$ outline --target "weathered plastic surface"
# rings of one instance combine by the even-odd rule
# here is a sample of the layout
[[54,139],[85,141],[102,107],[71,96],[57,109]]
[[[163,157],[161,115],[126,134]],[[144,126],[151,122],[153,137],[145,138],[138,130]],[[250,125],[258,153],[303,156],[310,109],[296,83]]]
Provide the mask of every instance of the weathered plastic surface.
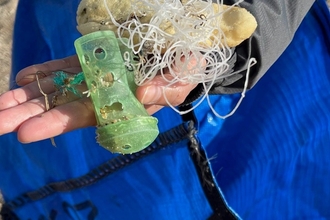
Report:
[[134,71],[126,66],[123,58],[124,52],[130,53],[131,62],[133,62],[133,55],[131,51],[120,42],[112,31],[99,31],[81,37],[75,41],[76,50],[84,73],[87,86],[93,103],[98,125],[97,134],[97,141],[105,148],[112,152],[125,154],[137,152],[143,149],[153,142],[159,133],[157,125],[158,121],[155,117],[149,116],[144,107],[135,97],[135,92],[136,86],[134,82]]

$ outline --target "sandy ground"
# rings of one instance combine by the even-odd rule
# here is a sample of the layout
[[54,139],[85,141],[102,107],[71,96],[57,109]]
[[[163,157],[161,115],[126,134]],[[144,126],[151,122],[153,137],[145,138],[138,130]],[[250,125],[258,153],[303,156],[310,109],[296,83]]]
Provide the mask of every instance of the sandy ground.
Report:
[[[0,57],[0,94],[7,90],[8,90],[9,78],[10,71],[11,65],[11,54],[12,40],[12,36],[13,26],[16,8],[18,0],[0,0]],[[0,210],[1,208],[1,204],[3,200],[0,190]],[[0,215],[0,220],[2,219]]]
[[8,86],[10,70],[11,62],[11,53],[12,37],[13,25],[15,14],[17,4],[18,0],[0,0],[0,56],[0,94],[7,90],[8,90]]

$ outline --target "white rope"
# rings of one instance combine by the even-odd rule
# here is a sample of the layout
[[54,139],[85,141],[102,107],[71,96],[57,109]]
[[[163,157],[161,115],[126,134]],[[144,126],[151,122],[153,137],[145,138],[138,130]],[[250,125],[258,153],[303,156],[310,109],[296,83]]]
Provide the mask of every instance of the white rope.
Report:
[[[119,40],[141,58],[134,66],[135,76],[135,81],[137,85],[142,85],[151,80],[158,74],[161,74],[168,84],[164,89],[164,97],[170,107],[177,112],[181,114],[187,113],[197,107],[206,98],[211,109],[217,117],[224,118],[228,117],[234,113],[242,101],[247,89],[250,67],[256,62],[254,58],[250,59],[248,64],[245,85],[240,99],[235,107],[231,112],[224,116],[217,113],[212,106],[208,94],[215,81],[230,76],[228,62],[232,56],[232,50],[227,45],[224,33],[219,28],[222,14],[226,11],[215,12],[211,0],[204,1],[200,0],[189,0],[183,5],[180,0],[132,0],[132,14],[126,21],[119,23],[115,20],[107,4],[107,0],[104,0],[104,4],[113,24],[117,26],[117,32]],[[204,87],[205,94],[192,108],[184,112],[180,112],[169,102],[165,92],[166,88],[180,82],[185,83],[202,84]],[[149,23],[142,23],[140,17],[152,15]],[[129,65],[129,57],[125,57],[125,65]],[[216,4],[223,5],[223,0],[217,0]],[[231,7],[234,7],[244,0],[240,0]],[[124,35],[129,37],[127,41],[123,40]],[[196,63],[192,66],[191,60]]]

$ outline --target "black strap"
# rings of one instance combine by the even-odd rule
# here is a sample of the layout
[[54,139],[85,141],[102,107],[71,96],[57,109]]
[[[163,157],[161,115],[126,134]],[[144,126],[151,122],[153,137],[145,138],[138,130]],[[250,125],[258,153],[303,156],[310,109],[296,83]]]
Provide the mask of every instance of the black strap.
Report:
[[[208,200],[210,205],[214,212],[209,218],[209,220],[234,220],[238,219],[236,215],[231,211],[227,205],[223,196],[219,190],[214,178],[213,177],[212,172],[207,159],[205,152],[200,143],[196,137],[197,130],[193,129],[187,129],[192,132],[189,135],[190,142],[189,147],[190,155],[193,161],[205,195]],[[181,117],[186,121],[190,120],[194,123],[189,123],[190,126],[195,126],[192,124],[197,124],[197,120],[193,110]],[[192,107],[190,104],[186,106],[180,107],[180,110],[183,111],[188,109]]]
[[15,213],[5,204],[1,207],[0,212],[0,219],[5,220],[19,220],[19,219]]

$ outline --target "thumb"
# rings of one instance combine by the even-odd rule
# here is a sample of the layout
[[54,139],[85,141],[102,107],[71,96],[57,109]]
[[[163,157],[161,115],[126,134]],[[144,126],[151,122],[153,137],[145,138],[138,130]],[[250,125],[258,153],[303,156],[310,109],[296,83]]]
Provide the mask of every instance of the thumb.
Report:
[[136,95],[140,102],[145,105],[157,105],[168,106],[170,102],[170,105],[176,106],[184,102],[185,99],[191,91],[191,90],[195,88],[197,84],[187,83],[178,82],[169,86],[167,81],[164,80],[162,76],[158,75],[150,82],[146,85],[141,86],[137,88]]

